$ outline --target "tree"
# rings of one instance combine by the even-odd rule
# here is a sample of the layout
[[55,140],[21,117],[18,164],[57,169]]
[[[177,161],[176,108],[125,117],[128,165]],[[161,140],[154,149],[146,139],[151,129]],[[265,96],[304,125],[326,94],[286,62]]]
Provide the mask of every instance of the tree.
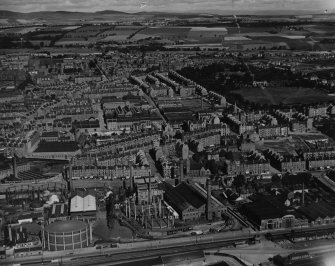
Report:
[[219,168],[216,162],[214,161],[216,160],[210,160],[208,163],[208,167],[212,174],[214,175],[218,174]]
[[234,179],[233,184],[236,188],[240,188],[244,186],[246,183],[246,177],[243,175],[237,175]]
[[277,184],[281,183],[281,177],[277,174],[276,174],[272,176],[271,180],[273,184]]

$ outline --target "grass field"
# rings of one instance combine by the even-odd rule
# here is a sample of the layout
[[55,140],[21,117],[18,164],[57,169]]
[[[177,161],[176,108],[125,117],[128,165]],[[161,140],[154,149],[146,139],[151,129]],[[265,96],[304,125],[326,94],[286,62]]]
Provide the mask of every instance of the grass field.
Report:
[[310,88],[284,87],[269,87],[264,90],[260,88],[250,87],[252,88],[244,88],[230,93],[237,94],[242,96],[246,100],[257,103],[264,104],[281,104],[279,103],[288,104],[299,104],[297,103],[305,104],[309,104],[321,102],[325,102],[335,100],[335,96],[330,96],[324,92],[316,89]]
[[[201,100],[199,99],[183,99],[182,103],[184,107],[186,107],[195,112],[197,112],[201,110]],[[211,107],[211,105],[204,101],[203,102],[203,109],[205,110]]]

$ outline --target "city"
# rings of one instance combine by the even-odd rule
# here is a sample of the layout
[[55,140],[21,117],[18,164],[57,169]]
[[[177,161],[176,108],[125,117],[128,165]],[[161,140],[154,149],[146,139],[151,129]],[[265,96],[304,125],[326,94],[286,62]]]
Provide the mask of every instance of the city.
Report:
[[[33,1],[0,2],[0,265],[166,265],[281,266],[292,265],[335,266],[335,4],[327,0],[317,3],[309,0],[280,4],[270,0],[266,10],[258,0],[249,9],[246,0],[224,2],[224,7],[197,1],[178,1],[175,7],[171,4],[147,1],[133,4],[113,0],[116,12],[98,1],[84,1],[83,6],[75,1],[64,1],[64,5],[41,0],[41,7]],[[178,10],[190,5],[190,10]]]

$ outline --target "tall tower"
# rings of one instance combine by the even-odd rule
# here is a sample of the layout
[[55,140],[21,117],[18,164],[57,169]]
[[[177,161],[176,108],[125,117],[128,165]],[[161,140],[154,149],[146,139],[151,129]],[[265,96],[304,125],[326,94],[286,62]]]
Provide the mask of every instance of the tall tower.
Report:
[[179,183],[181,183],[184,179],[184,162],[183,158],[181,158],[180,163],[180,170]]
[[149,176],[149,180],[148,195],[148,205],[152,204],[151,203],[151,176]]
[[302,206],[306,205],[305,204],[305,192],[304,183],[303,181],[302,188]]
[[134,184],[133,169],[133,162],[130,158],[129,163],[130,179],[130,194],[133,194],[134,190]]
[[72,176],[73,178],[72,165],[72,157],[69,161],[69,168],[68,172],[69,172],[68,178],[69,190],[70,192],[73,188],[73,183]]

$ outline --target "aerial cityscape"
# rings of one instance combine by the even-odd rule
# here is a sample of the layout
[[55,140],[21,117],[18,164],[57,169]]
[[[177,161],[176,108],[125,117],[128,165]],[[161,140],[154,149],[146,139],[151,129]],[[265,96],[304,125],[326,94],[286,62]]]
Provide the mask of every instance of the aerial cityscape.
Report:
[[335,266],[335,2],[331,0],[215,0],[206,2],[197,0],[109,0],[61,0],[52,2],[45,0],[1,0],[0,5],[0,265],[49,265],[80,266],[103,265],[150,266],[154,265],[273,266]]

